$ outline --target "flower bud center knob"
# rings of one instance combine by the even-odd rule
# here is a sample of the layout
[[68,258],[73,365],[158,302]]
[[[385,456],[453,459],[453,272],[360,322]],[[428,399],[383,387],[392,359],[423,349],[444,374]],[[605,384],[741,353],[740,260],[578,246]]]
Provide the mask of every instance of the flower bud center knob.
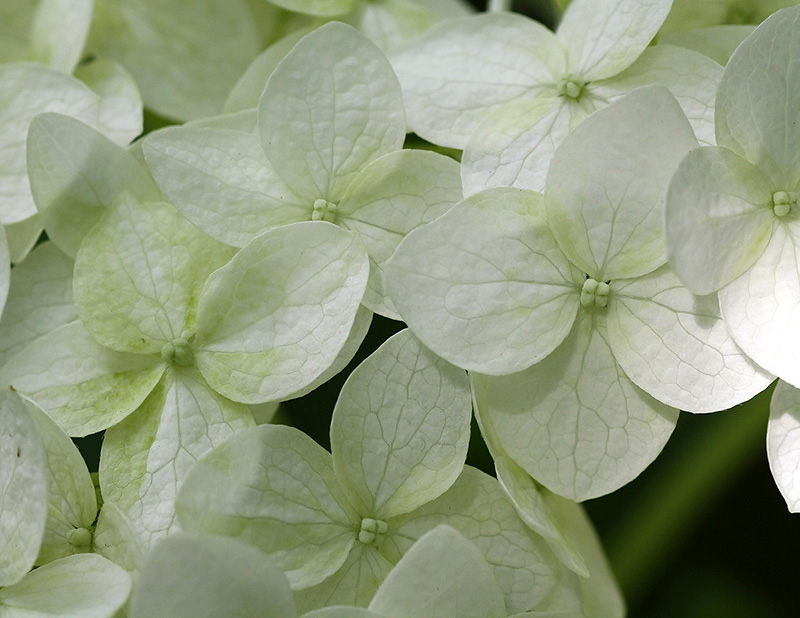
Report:
[[67,531],[66,537],[68,542],[73,549],[80,550],[88,550],[92,542],[92,534],[88,529],[80,527]]
[[320,198],[315,200],[313,205],[312,220],[316,221],[320,220],[334,223],[336,219],[338,211],[338,208],[336,204]]
[[773,194],[773,211],[776,217],[783,217],[789,214],[794,206],[797,204],[797,194],[794,192],[778,191]]
[[584,283],[581,291],[580,302],[583,307],[606,307],[608,303],[608,299],[610,288],[608,283],[596,280],[592,278],[587,278]]
[[358,535],[358,539],[362,544],[374,546],[378,546],[381,542],[387,530],[387,524],[383,521],[370,518],[362,518],[361,525]]
[[562,78],[559,82],[558,87],[558,91],[560,95],[568,98],[577,100],[582,94],[586,84],[585,81],[578,77],[573,75],[569,75]]
[[162,348],[161,355],[164,360],[172,364],[180,366],[187,366],[193,364],[193,352],[191,346],[188,341],[188,338],[181,336],[172,341],[165,344]]

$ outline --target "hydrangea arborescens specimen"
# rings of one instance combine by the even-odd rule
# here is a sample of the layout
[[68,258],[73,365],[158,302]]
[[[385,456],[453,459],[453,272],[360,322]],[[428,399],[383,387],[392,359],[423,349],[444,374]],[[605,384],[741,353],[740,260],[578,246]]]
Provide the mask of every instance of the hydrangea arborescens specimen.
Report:
[[131,585],[130,576],[121,568],[96,554],[73,555],[56,560],[30,572],[46,534],[46,523],[48,519],[48,485],[54,478],[52,469],[48,472],[47,457],[34,422],[20,397],[5,389],[0,396],[0,501],[5,506],[0,511],[0,613],[9,618],[23,618],[27,616],[89,616],[95,618],[111,618],[123,604],[129,595]]
[[540,191],[555,147],[572,128],[594,111],[641,85],[659,83],[672,89],[702,140],[713,139],[713,96],[722,68],[705,56],[669,45],[646,49],[669,11],[671,0],[578,0],[571,4],[555,34],[535,21],[513,14],[495,13],[466,18],[437,26],[392,57],[404,91],[410,127],[433,143],[465,149],[462,170],[466,195],[494,186],[517,186]]
[[333,604],[366,605],[391,568],[419,536],[439,524],[449,522],[478,545],[495,570],[509,608],[528,609],[556,590],[557,561],[543,541],[524,527],[494,480],[472,469],[462,470],[468,444],[471,407],[467,375],[425,349],[407,330],[390,339],[351,374],[338,399],[331,427],[332,456],[295,428],[265,425],[241,432],[203,458],[189,474],[178,497],[178,518],[186,531],[236,536],[265,550],[287,574],[302,610]]
[[722,314],[735,341],[755,362],[795,386],[800,386],[800,327],[796,315],[800,302],[800,269],[797,254],[800,243],[800,211],[796,205],[800,183],[800,126],[795,115],[800,97],[800,62],[792,50],[800,41],[800,7],[778,11],[754,31],[735,52],[724,72],[717,97],[716,127],[718,148],[700,148],[686,156],[671,183],[668,196],[666,227],[670,261],[686,287],[701,295],[718,290]]
[[430,152],[401,150],[406,130],[400,87],[386,57],[359,32],[341,23],[329,23],[303,38],[274,70],[258,105],[258,135],[242,131],[202,128],[176,128],[158,132],[147,139],[143,149],[157,182],[165,194],[188,219],[213,237],[239,247],[261,230],[303,220],[324,220],[358,232],[370,257],[370,282],[363,302],[372,310],[396,318],[396,312],[384,301],[382,267],[406,233],[442,214],[462,197],[458,163],[450,158]]
[[714,298],[697,298],[682,287],[666,265],[662,220],[666,187],[677,163],[697,142],[678,104],[663,87],[649,87],[635,92],[589,118],[559,147],[549,173],[545,195],[513,189],[495,189],[473,196],[433,223],[409,235],[388,264],[387,289],[409,325],[427,345],[456,364],[471,370],[480,415],[489,417],[504,451],[534,478],[556,493],[579,500],[609,492],[635,477],[660,451],[677,421],[677,407],[697,411],[719,410],[746,400],[767,386],[771,379],[751,364],[728,337]]
[[75,301],[81,321],[70,323],[33,342],[3,367],[3,383],[13,384],[48,411],[72,435],[83,435],[107,428],[101,459],[101,486],[107,499],[116,502],[145,536],[167,531],[174,524],[171,503],[183,473],[197,457],[241,428],[253,424],[249,411],[243,404],[287,398],[313,381],[332,364],[346,341],[366,285],[368,265],[356,235],[318,221],[289,226],[260,235],[230,259],[234,251],[201,233],[168,204],[121,201],[107,212],[84,240],[75,263]]

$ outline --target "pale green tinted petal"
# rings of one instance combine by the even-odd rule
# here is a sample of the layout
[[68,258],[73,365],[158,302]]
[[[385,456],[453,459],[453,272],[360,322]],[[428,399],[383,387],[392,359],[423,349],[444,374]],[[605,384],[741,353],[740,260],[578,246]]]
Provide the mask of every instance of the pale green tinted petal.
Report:
[[341,493],[329,454],[304,434],[294,428],[272,425],[261,425],[239,433],[201,459],[188,475],[178,496],[177,509],[180,525],[188,532],[216,534],[241,538],[265,551],[286,574],[294,589],[301,589],[318,583],[339,570],[355,540],[360,519],[348,504],[337,497]]
[[[626,615],[625,602],[612,572],[599,538],[582,506],[544,490],[543,495],[547,504],[548,511],[567,537],[581,549],[590,573],[589,577],[580,579],[581,597],[584,614],[577,614],[578,618],[584,615],[590,618],[622,618]],[[554,613],[552,618],[573,618],[573,614],[563,614]]]
[[478,125],[464,148],[462,159],[462,175],[465,195],[469,196],[488,188],[507,186],[538,191],[544,191],[547,170],[556,148],[578,120],[583,118],[585,113],[577,104],[569,103],[564,104],[561,97],[552,96],[509,103],[500,113],[491,115]]
[[18,36],[23,32],[28,32],[35,16],[36,3],[29,0],[7,0],[0,4],[0,32],[13,35]]
[[160,192],[149,173],[132,155],[89,126],[69,116],[48,113],[37,116],[31,123],[28,135],[28,172],[32,191],[41,219],[50,239],[69,256],[74,258],[83,239],[104,213],[107,208],[117,200],[124,191],[143,201],[162,200]]
[[304,36],[309,33],[309,29],[303,28],[284,37],[264,50],[251,64],[233,87],[223,108],[223,112],[235,112],[257,107],[268,79],[279,63]]
[[190,121],[186,122],[183,126],[189,128],[201,128],[224,129],[239,131],[251,134],[257,134],[257,110],[254,106],[253,108],[231,113],[223,113],[218,115]]
[[45,451],[49,497],[48,502],[48,514],[44,537],[36,562],[40,565],[62,557],[91,550],[91,528],[97,515],[97,503],[94,485],[83,457],[66,433],[35,404],[27,402],[27,410],[33,420]]
[[367,609],[348,606],[335,606],[312,611],[308,613],[304,613],[300,618],[385,618],[384,616]]
[[[667,44],[686,48],[704,54],[721,65],[726,65],[731,55],[744,39],[752,33],[754,26],[746,25],[720,25],[695,29],[684,32],[662,32],[659,36],[659,44]],[[691,3],[700,6],[700,3]]]
[[313,202],[296,196],[280,178],[266,158],[256,135],[231,130],[196,128],[169,128],[147,137],[143,147],[146,159],[162,191],[189,220],[214,238],[238,247],[245,245],[253,236],[271,227],[311,219],[313,210]]
[[544,541],[523,523],[495,479],[467,465],[460,477],[450,489],[434,501],[411,513],[388,522],[389,529],[381,551],[391,561],[396,563],[419,537],[442,523],[451,526],[476,545],[490,565],[504,595],[507,610],[512,613],[532,608],[549,595],[560,585],[557,580],[558,562]]
[[71,73],[79,62],[90,26],[94,4],[94,0],[39,0],[34,21],[32,25],[31,40],[35,60],[65,73]]
[[93,543],[93,551],[121,566],[126,570],[133,573],[139,570],[143,562],[145,553],[144,548],[138,539],[130,521],[113,503],[105,502],[100,510],[95,529]]
[[5,229],[1,224],[0,227],[0,316],[3,312],[9,293],[11,275],[10,262],[9,247]]
[[80,322],[76,321],[56,329],[37,339],[12,358],[0,371],[0,379],[3,385],[12,385],[42,408],[72,436],[84,436],[115,424],[136,409],[158,382],[165,368],[160,357],[119,353],[97,344]]
[[579,289],[572,268],[558,246],[545,222],[542,196],[535,192],[498,188],[472,196],[432,223],[416,230],[407,236],[387,265],[387,292],[410,328],[428,347],[454,364],[471,370],[501,374],[523,369],[550,353],[568,333],[579,305]]
[[72,278],[73,262],[49,241],[38,246],[23,263],[16,265],[12,272],[7,302],[0,321],[0,366],[37,337],[57,327],[75,320],[77,316],[72,300]]
[[42,224],[38,215],[34,215],[16,223],[5,225],[6,234],[9,247],[10,260],[13,264],[17,264],[23,261],[36,244],[42,232]]
[[331,427],[331,446],[337,477],[362,515],[384,520],[413,510],[441,495],[458,477],[464,464],[469,440],[471,413],[471,399],[466,372],[454,367],[425,348],[407,329],[392,337],[354,370],[343,387],[335,407]]
[[100,98],[100,109],[97,124],[97,129],[116,144],[126,145],[142,133],[143,125],[143,104],[139,88],[131,75],[118,62],[102,59],[98,59],[88,63],[84,63],[76,68],[74,75],[89,86]]
[[523,372],[506,377],[473,376],[476,402],[482,416],[490,418],[500,442],[509,455],[536,480],[558,494],[580,501],[611,492],[633,479],[659,454],[677,423],[678,411],[661,404],[634,385],[616,362],[599,324],[595,324],[601,316],[582,311],[569,337],[549,357]]
[[620,72],[633,63],[655,36],[671,8],[672,0],[576,0],[571,3],[558,27],[556,35],[567,49],[570,71],[586,81],[592,81],[607,78]]
[[273,229],[257,237],[247,245],[225,266],[209,277],[198,306],[198,328],[195,344],[197,365],[213,389],[234,400],[252,404],[281,399],[303,388],[333,364],[349,336],[368,279],[368,259],[356,235],[321,221],[298,223]]
[[442,525],[423,535],[409,550],[392,570],[375,595],[369,607],[391,618],[441,618],[445,616],[457,616],[461,618],[507,618],[502,592],[489,565],[479,550],[451,527]]
[[9,618],[73,618],[77,616],[84,618],[110,618],[123,604],[129,595],[131,587],[130,577],[122,568],[96,554],[79,554],[57,560],[33,571],[17,584],[0,590],[0,610]]
[[350,12],[359,0],[269,0],[274,4],[288,10],[319,16],[330,17],[344,14]]
[[608,107],[592,115],[564,140],[556,152],[547,176],[545,195],[547,220],[562,249],[572,262],[590,276],[598,280],[638,276],[651,271],[666,260],[663,232],[664,207],[667,188],[673,171],[681,160],[697,143],[691,128],[675,99],[663,87],[649,87],[634,92]]
[[33,566],[43,537],[47,515],[48,492],[45,454],[35,426],[19,396],[4,388],[0,392],[0,494],[0,504],[6,505],[0,512],[0,586],[8,586],[19,581]]
[[667,199],[665,228],[669,261],[682,282],[694,293],[704,295],[718,290],[746,271],[760,256],[769,242],[774,220],[772,209],[772,188],[768,179],[756,168],[728,150],[720,148],[702,148],[692,152],[682,161],[670,183]]
[[776,483],[787,504],[789,511],[795,513],[800,511],[800,393],[797,389],[782,381],[779,381],[773,394],[770,406],[770,414],[767,430],[767,452],[770,468]]
[[669,45],[658,45],[646,49],[635,63],[622,73],[610,79],[597,83],[592,92],[596,97],[611,101],[637,88],[648,85],[657,84],[668,88],[681,106],[701,145],[715,145],[714,109],[716,92],[722,73],[722,67],[716,62],[696,52]]
[[303,39],[275,69],[259,102],[259,131],[263,148],[273,167],[295,193],[312,201],[319,199],[337,202],[356,175],[365,165],[380,156],[401,148],[406,130],[402,96],[399,84],[387,59],[376,47],[353,28],[334,21],[318,29]]
[[288,582],[284,574],[259,550],[234,539],[218,537],[179,537],[166,539],[157,545],[147,559],[131,600],[130,618],[252,618],[258,615],[273,618],[296,618],[295,608]]
[[331,379],[345,369],[357,352],[365,338],[372,323],[373,313],[362,304],[357,311],[348,337],[333,363],[315,379],[306,386],[292,393],[286,398],[298,398],[311,392]]
[[67,114],[89,124],[95,124],[99,113],[99,99],[89,88],[75,78],[40,65],[26,63],[0,64],[0,222],[6,224],[25,220],[37,212],[30,192],[26,162],[26,138],[30,122],[37,114],[49,111]]
[[336,222],[344,228],[357,231],[370,257],[370,279],[363,302],[374,311],[393,319],[399,319],[390,299],[384,295],[384,266],[407,233],[445,213],[462,198],[459,163],[449,157],[426,151],[401,150],[384,156],[374,161],[359,174],[348,188],[339,206]]
[[316,586],[295,592],[295,599],[299,611],[303,612],[318,608],[334,605],[367,606],[377,590],[392,569],[392,564],[385,559],[375,547],[365,545],[356,542],[347,559],[335,573]]
[[146,547],[150,547],[160,538],[177,530],[174,503],[179,487],[187,473],[198,459],[239,430],[254,424],[247,406],[229,401],[211,390],[196,370],[172,368],[165,373],[160,383],[135,413],[106,431],[100,459],[100,482],[104,499],[114,503],[127,515]]
[[260,404],[252,404],[248,406],[256,424],[264,424],[271,423],[279,408],[280,402],[268,402]]
[[124,195],[121,200],[107,210],[100,221],[85,238],[76,259],[74,281],[74,294],[76,307],[86,327],[99,342],[119,351],[157,355],[167,343],[184,336],[184,330],[193,328],[192,315],[206,277],[233,256],[233,250],[211,239],[182,217],[170,204],[153,202],[139,203]]
[[[349,16],[347,21],[362,32],[382,50],[389,55],[394,51],[402,48],[403,44],[426,31],[443,17],[436,15],[430,1],[421,3],[416,0],[380,0],[376,2],[360,2],[355,12]],[[447,17],[452,18],[467,15],[467,11],[452,10]],[[439,7],[442,12],[446,11],[446,7]]]
[[792,191],[800,179],[800,150],[795,146],[800,140],[800,123],[796,122],[796,111],[800,103],[800,65],[793,52],[800,43],[800,7],[778,12],[767,20],[737,48],[725,69],[717,96],[717,144],[732,150],[759,168],[767,175],[778,190]]
[[549,512],[547,497],[554,495],[533,480],[529,474],[509,458],[498,439],[490,418],[481,414],[476,407],[475,417],[485,442],[495,463],[495,473],[499,483],[521,518],[532,530],[542,536],[562,563],[581,577],[586,577],[590,574],[580,550],[570,538],[564,536]]
[[503,114],[503,106],[514,100],[532,98],[543,93],[554,96],[556,83],[566,69],[565,51],[551,31],[537,22],[511,13],[497,12],[449,21],[436,26],[391,58],[404,92],[409,128],[433,143],[463,149],[472,132],[482,119],[493,113]]
[[796,220],[789,225],[776,225],[771,239],[763,254],[747,272],[720,291],[719,296],[723,317],[735,341],[745,353],[763,368],[795,386],[800,388],[800,322],[797,318],[797,312],[800,305],[800,261],[797,256],[800,245],[800,226]]
[[609,338],[615,357],[632,381],[655,398],[673,407],[692,412],[709,412],[726,409],[748,400],[769,385],[773,378],[750,360],[733,341],[721,317],[716,295],[696,296],[683,287],[669,266],[665,266],[637,280],[613,282],[608,314]]
[[184,120],[203,117],[218,113],[235,81],[258,52],[258,38],[249,12],[244,2],[233,0],[221,3],[216,0],[172,0],[167,3],[157,0],[134,0],[123,3],[98,2],[89,45],[98,56],[117,60],[131,73],[140,87],[145,104],[162,116]]

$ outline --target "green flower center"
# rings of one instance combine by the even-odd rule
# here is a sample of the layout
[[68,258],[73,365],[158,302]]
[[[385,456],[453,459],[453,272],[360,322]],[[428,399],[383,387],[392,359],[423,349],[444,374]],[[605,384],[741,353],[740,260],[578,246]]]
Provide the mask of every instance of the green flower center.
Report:
[[312,221],[316,221],[320,220],[334,223],[338,213],[338,207],[336,204],[320,198],[315,200],[313,206]]
[[586,83],[583,79],[573,75],[569,75],[562,78],[559,82],[558,87],[558,91],[561,96],[575,100],[578,100],[583,93]]
[[387,530],[387,524],[383,521],[370,518],[362,518],[361,525],[358,535],[358,539],[362,544],[374,546],[378,546],[383,539]]
[[172,341],[165,344],[162,348],[161,355],[164,360],[172,364],[180,366],[188,366],[192,364],[194,359],[192,348],[188,341],[188,337],[181,336]]
[[791,213],[793,207],[797,205],[797,194],[794,192],[778,191],[773,194],[772,202],[774,215],[778,217],[784,217]]
[[583,307],[607,307],[610,288],[609,283],[605,282],[600,282],[588,276],[582,287],[580,299],[580,302]]
[[92,533],[87,529],[82,527],[73,529],[67,532],[66,537],[68,542],[73,549],[78,550],[88,550],[92,542]]

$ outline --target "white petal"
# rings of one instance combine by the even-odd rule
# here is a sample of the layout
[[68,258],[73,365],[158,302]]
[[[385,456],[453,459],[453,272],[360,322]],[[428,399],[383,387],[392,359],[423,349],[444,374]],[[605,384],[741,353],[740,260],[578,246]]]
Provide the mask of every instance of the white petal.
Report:
[[767,453],[772,474],[790,512],[800,512],[800,391],[783,381],[779,381],[773,393],[770,405],[770,414],[767,429]]

